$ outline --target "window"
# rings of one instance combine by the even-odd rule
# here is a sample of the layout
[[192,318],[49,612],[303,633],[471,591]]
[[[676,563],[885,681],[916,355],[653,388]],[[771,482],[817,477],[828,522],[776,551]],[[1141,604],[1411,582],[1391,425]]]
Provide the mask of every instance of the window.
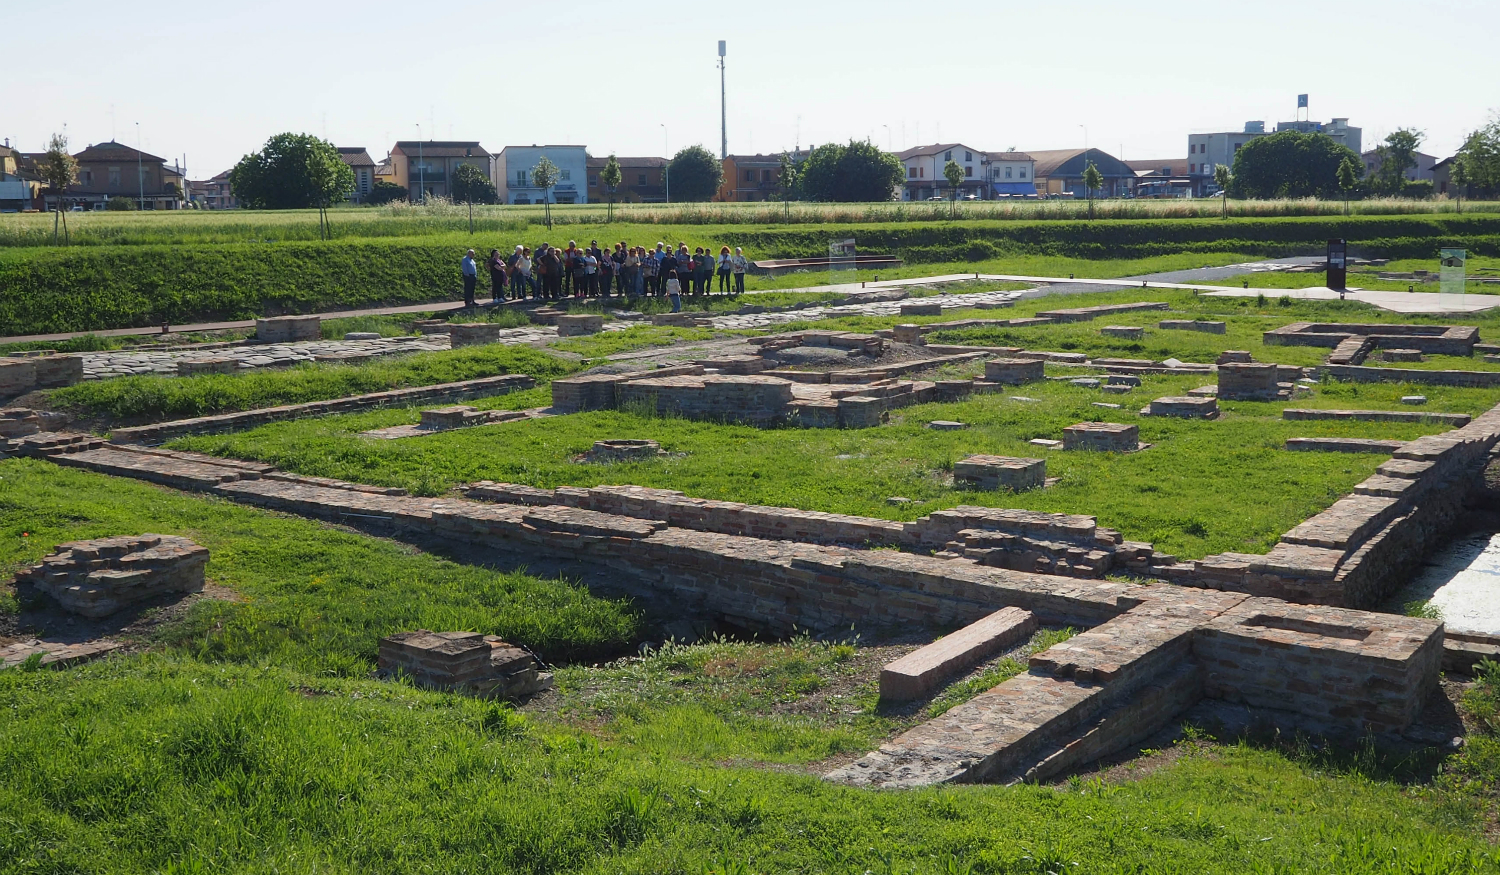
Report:
[[973,177],[973,170],[972,166],[965,166],[965,177]]
[[1006,167],[1004,175],[1006,179],[1012,178],[1012,167]]
[[747,182],[755,182],[755,174],[753,170],[745,170],[744,180]]
[[965,155],[964,159],[967,163],[973,160],[971,151],[965,151],[964,155]]
[[86,186],[92,185],[92,171],[88,169],[85,169],[80,172],[80,181]]
[[1024,179],[1027,177],[1027,170],[1022,167],[1019,171],[1019,178]]
[[769,169],[762,169],[762,182],[770,182],[772,179],[772,171]]
[[1241,143],[1235,143],[1234,145],[1234,149],[1237,153],[1243,144]]
[[908,166],[908,178],[917,178],[917,168]]
[[599,184],[599,175],[591,175],[589,178],[589,186],[593,187],[597,187]]
[[919,167],[919,171],[918,176],[925,179],[925,167]]
[[647,173],[640,173],[638,176],[638,185],[643,186],[647,185]]
[[570,180],[571,176],[571,171],[568,169],[562,169],[560,172],[560,180]]
[[524,170],[516,170],[516,185],[519,186],[524,187],[528,185],[528,171]]
[[108,167],[108,176],[109,186],[113,188],[118,188],[121,184],[121,167]]

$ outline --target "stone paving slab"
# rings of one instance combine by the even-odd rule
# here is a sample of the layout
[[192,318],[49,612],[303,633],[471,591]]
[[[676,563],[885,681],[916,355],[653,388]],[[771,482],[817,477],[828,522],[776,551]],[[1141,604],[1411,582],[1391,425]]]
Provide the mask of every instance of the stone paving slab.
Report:
[[26,639],[0,648],[0,669],[16,667],[35,655],[40,655],[40,665],[44,667],[62,668],[97,659],[122,647],[121,643],[103,639],[77,643],[50,642],[38,639]]

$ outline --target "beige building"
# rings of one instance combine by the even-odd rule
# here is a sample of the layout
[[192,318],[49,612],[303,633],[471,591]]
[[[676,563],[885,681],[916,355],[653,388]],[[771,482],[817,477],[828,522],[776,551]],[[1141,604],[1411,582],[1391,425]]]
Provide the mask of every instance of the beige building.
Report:
[[[78,183],[67,190],[63,200],[68,207],[78,206],[84,209],[102,209],[109,199],[118,197],[135,201],[141,209],[180,209],[183,205],[182,177],[179,171],[166,167],[164,159],[116,142],[111,141],[92,145],[73,156],[78,164]],[[55,206],[59,199],[49,193],[45,199],[49,208]]]
[[353,170],[355,177],[354,186],[346,199],[354,203],[362,203],[371,192],[375,179],[376,163],[364,147],[337,147],[340,158]]
[[[398,141],[390,152],[391,175],[384,178],[407,189],[411,200],[415,201],[427,196],[453,197],[451,185],[454,171],[463,164],[469,164],[479,169],[487,180],[494,181],[491,175],[491,155],[476,141]],[[372,184],[375,177],[372,166]]]

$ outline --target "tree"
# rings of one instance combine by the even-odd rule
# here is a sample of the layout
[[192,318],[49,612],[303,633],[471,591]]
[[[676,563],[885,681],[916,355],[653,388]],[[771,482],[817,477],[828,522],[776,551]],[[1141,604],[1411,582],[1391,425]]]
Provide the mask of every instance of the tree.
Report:
[[869,141],[851,141],[846,145],[830,143],[812,149],[800,169],[800,191],[807,199],[824,202],[870,202],[889,201],[905,174],[904,167],[897,157],[881,150]]
[[787,219],[790,220],[790,204],[797,196],[800,183],[800,168],[789,152],[783,152],[779,158],[780,170],[779,182],[781,189],[780,196],[784,203]]
[[956,216],[956,202],[964,176],[963,167],[951,159],[945,165],[943,171],[944,177],[951,189],[950,204],[950,215]]
[[109,211],[137,211],[137,205],[135,201],[127,197],[114,196],[107,199],[105,209]]
[[383,205],[395,201],[406,200],[409,195],[407,189],[402,186],[383,180],[375,180],[371,190],[364,200],[371,205]]
[[1462,198],[1470,179],[1468,168],[1468,157],[1461,153],[1454,157],[1450,173],[1450,179],[1457,202],[1457,212],[1462,214]]
[[550,231],[552,225],[550,215],[551,188],[560,180],[560,169],[544,155],[531,171],[533,185],[543,189],[545,218],[546,224]]
[[473,235],[473,205],[476,201],[480,203],[494,203],[497,198],[496,189],[482,170],[472,164],[460,164],[453,172],[452,189],[455,199],[468,205],[469,234]]
[[1456,156],[1464,160],[1468,184],[1487,195],[1500,185],[1500,114],[1493,116],[1488,124],[1470,134]]
[[1416,152],[1424,137],[1423,133],[1414,129],[1402,128],[1391,133],[1376,150],[1380,162],[1371,186],[1373,191],[1387,195],[1398,196],[1406,192],[1406,171],[1417,166]]
[[471,164],[460,164],[454,170],[452,188],[454,198],[457,202],[472,204],[494,204],[497,199],[497,191],[484,172],[478,167]]
[[1345,208],[1345,215],[1348,216],[1350,211],[1349,200],[1351,193],[1359,184],[1361,166],[1347,155],[1339,164],[1336,172],[1338,186],[1344,192]]
[[1231,195],[1237,198],[1290,198],[1313,197],[1332,199],[1340,193],[1336,171],[1345,157],[1353,160],[1363,170],[1357,154],[1324,134],[1284,131],[1250,140],[1236,152],[1232,169]]
[[1213,173],[1215,185],[1220,189],[1222,209],[1221,219],[1227,220],[1227,202],[1228,190],[1232,181],[1232,175],[1229,167],[1223,164],[1216,164]]
[[1088,200],[1089,219],[1095,218],[1094,197],[1094,192],[1102,187],[1104,182],[1103,176],[1092,161],[1088,161],[1084,170],[1082,178]]
[[670,161],[668,170],[671,180],[676,186],[673,193],[679,194],[679,201],[707,202],[716,194],[723,180],[722,166],[719,160],[700,144],[681,149]]
[[623,178],[623,173],[620,165],[615,155],[611,153],[599,176],[600,183],[607,189],[609,196],[609,205],[607,221],[612,222],[613,207],[615,202],[616,191]]
[[56,211],[54,217],[54,244],[57,239],[59,218],[61,219],[64,243],[69,243],[66,215],[67,207],[65,197],[66,190],[78,182],[78,169],[76,160],[67,152],[67,137],[55,133],[50,140],[39,167],[41,177],[47,184],[48,191],[56,198]]
[[356,183],[353,171],[340,157],[335,146],[310,134],[283,133],[271,137],[261,151],[245,155],[229,173],[232,191],[246,206],[259,209],[295,209],[318,208],[320,221],[320,236],[329,236],[326,210],[334,201],[343,199]]

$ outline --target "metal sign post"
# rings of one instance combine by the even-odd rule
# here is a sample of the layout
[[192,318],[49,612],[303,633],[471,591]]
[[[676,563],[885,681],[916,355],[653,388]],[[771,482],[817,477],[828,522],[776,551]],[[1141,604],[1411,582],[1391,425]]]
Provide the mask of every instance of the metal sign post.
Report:
[[1330,239],[1327,243],[1327,285],[1330,289],[1341,292],[1346,289],[1347,276],[1346,263],[1346,241],[1342,239]]

